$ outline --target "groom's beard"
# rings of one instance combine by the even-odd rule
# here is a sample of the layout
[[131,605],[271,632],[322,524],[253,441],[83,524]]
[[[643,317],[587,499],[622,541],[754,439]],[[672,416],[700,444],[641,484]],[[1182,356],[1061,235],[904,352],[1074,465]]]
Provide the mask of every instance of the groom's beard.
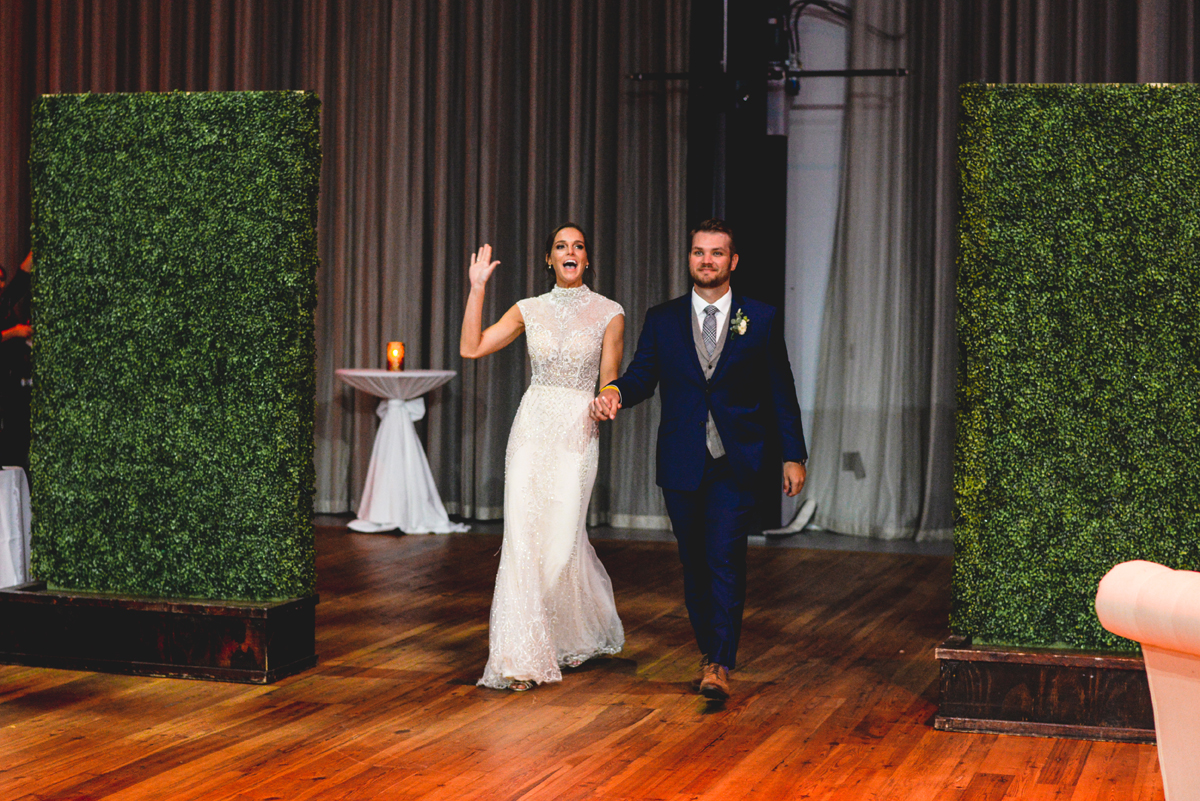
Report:
[[694,273],[691,276],[695,285],[702,288],[713,288],[721,285],[730,278],[728,273],[723,274],[715,271],[706,275]]

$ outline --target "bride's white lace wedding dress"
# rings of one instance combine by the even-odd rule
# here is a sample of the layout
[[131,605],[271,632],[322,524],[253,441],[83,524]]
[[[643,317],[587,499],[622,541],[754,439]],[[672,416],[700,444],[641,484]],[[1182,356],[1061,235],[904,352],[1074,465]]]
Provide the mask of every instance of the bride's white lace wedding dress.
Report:
[[490,618],[489,659],[479,685],[502,689],[512,680],[529,680],[541,683],[561,680],[561,666],[620,651],[624,642],[623,628],[616,611],[610,580],[589,541],[585,527],[586,512],[598,466],[598,428],[586,409],[595,394],[604,332],[613,317],[624,312],[620,305],[584,287],[566,289],[557,286],[549,293],[517,302],[524,320],[533,377],[516,413],[506,451],[503,542]]

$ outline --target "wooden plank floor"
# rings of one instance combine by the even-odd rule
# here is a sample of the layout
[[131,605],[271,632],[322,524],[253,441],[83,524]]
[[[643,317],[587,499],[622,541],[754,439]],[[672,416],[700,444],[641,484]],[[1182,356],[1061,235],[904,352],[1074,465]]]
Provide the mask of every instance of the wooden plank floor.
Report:
[[696,661],[673,546],[663,542],[599,541],[596,547],[611,574],[628,641],[624,653],[569,672],[563,681],[522,695],[475,688],[486,658],[487,620],[500,537],[474,534],[428,537],[353,534],[337,528],[318,528],[318,667],[304,674],[264,687],[0,666],[0,799],[637,799],[1122,799],[1163,799],[1155,746],[937,732],[931,728],[938,676],[932,648],[946,635],[950,557],[751,548],[750,595],[733,698],[722,708],[711,707],[688,689]]

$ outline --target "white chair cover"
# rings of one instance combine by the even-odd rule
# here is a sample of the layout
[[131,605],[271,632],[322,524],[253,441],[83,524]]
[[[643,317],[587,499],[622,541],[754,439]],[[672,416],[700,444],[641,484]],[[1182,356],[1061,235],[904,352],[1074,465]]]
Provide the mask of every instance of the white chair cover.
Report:
[[1200,714],[1200,573],[1173,569],[1150,562],[1136,560],[1115,565],[1101,580],[1096,597],[1095,608],[1101,624],[1110,631],[1141,643],[1154,714],[1159,762],[1167,801],[1200,798],[1200,731],[1195,724]]

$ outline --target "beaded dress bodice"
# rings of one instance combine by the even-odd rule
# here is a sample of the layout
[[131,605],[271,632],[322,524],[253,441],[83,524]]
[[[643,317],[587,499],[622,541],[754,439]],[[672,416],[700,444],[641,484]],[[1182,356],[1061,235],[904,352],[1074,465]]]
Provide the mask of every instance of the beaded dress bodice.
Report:
[[585,285],[575,288],[554,287],[549,293],[517,302],[525,322],[528,350],[532,366],[532,385],[559,387],[591,392],[595,391],[605,330],[612,318],[624,311],[618,303],[593,292]]

